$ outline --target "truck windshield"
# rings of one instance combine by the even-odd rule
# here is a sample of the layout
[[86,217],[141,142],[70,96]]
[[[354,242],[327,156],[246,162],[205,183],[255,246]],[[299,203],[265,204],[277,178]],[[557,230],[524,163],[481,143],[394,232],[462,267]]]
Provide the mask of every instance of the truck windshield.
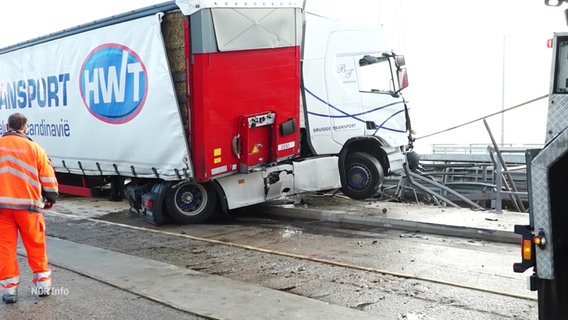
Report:
[[379,56],[379,57],[367,55],[359,60],[359,90],[365,92],[373,92],[380,93],[393,94],[398,90],[395,87],[395,81],[393,81],[393,75],[392,64],[388,57]]

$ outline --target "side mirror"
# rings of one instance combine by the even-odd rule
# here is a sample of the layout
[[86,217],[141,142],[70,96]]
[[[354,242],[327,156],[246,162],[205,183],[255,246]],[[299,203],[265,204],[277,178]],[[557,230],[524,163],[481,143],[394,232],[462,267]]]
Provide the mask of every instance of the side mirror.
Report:
[[394,58],[396,66],[400,68],[401,67],[405,66],[405,57],[402,55],[395,55]]
[[407,70],[406,68],[399,68],[401,67],[397,68],[397,74],[399,85],[399,91],[408,87],[409,83],[408,79]]

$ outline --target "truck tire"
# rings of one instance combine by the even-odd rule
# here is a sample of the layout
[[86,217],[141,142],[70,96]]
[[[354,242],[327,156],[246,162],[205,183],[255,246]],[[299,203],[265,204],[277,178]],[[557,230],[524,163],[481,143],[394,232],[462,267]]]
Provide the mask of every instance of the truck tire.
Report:
[[191,224],[203,222],[212,217],[215,211],[217,199],[213,188],[208,184],[202,184],[190,181],[180,184],[167,192],[166,199],[166,207],[171,218],[176,222],[182,224]]
[[343,174],[344,176],[344,185],[342,185],[342,193],[353,199],[360,200],[366,199],[376,195],[383,181],[384,175],[382,166],[376,158],[366,153],[360,152],[356,152],[346,156],[345,167]]

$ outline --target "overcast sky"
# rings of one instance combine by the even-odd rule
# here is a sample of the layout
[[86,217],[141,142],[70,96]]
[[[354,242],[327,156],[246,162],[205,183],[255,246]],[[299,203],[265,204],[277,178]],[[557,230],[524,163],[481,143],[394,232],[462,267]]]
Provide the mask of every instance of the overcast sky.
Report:
[[[383,0],[384,12],[396,12],[383,18],[385,27],[394,29],[394,37],[402,53],[406,55],[410,79],[410,86],[406,96],[411,102],[414,125],[418,137],[463,123],[539,97],[548,93],[552,50],[545,45],[555,32],[567,31],[563,10],[568,7],[546,7],[543,0],[519,1],[480,0],[464,2],[439,0],[421,1],[406,0],[394,1]],[[504,142],[513,144],[532,143],[543,143],[545,134],[547,99],[505,114]],[[417,141],[417,147],[424,147],[431,143],[490,144],[489,136],[482,121],[459,129],[427,139]],[[497,141],[501,140],[501,116],[488,119],[492,131]]]
[[[393,49],[407,57],[410,86],[405,95],[412,109],[413,124],[418,137],[463,123],[548,93],[551,50],[545,47],[553,32],[568,31],[562,11],[568,7],[546,7],[543,0],[506,1],[484,0],[469,1],[429,0],[354,0],[346,1],[324,0],[308,0],[309,4],[341,19],[379,24],[385,26],[393,41]],[[67,28],[163,1],[143,0],[100,0],[93,2],[70,0],[29,0],[25,1],[5,1],[2,6],[2,18],[0,22],[0,47],[6,46]],[[542,101],[506,114],[504,131],[501,127],[501,116],[490,118],[490,127],[499,142],[503,133],[505,143],[542,143],[544,138],[547,102]],[[454,131],[418,141],[416,146],[420,152],[429,152],[431,143],[486,144],[490,142],[484,124],[480,122]]]

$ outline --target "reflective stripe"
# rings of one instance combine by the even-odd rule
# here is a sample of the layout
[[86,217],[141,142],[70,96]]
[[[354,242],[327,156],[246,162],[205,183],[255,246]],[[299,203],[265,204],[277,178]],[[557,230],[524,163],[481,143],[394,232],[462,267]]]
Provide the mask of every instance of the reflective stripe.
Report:
[[21,205],[40,206],[43,204],[40,200],[25,199],[9,197],[0,197],[0,206],[1,208],[3,204],[10,205],[23,206]]
[[42,188],[46,192],[58,193],[58,185],[54,170],[44,150],[36,143],[27,139],[21,139],[22,135],[4,135],[0,139],[0,208],[23,209],[23,210],[40,211],[44,206],[42,199]]
[[42,282],[46,281],[51,280],[51,270],[49,270],[47,271],[38,273],[34,273],[34,277],[32,281],[32,282],[36,283],[37,282]]
[[0,280],[0,284],[2,287],[3,288],[10,288],[19,285],[19,276],[15,277],[2,280]]
[[51,277],[43,277],[41,278],[35,278],[31,281],[35,283],[49,281],[51,280]]
[[13,206],[4,204],[0,204],[0,214],[2,213],[1,210],[2,209],[24,210],[26,210],[30,212],[31,213],[41,212],[41,209],[44,207],[34,206]]
[[57,181],[58,180],[54,177],[42,177],[44,176],[40,177],[40,181],[44,183],[56,183]]
[[53,192],[57,193],[58,191],[58,187],[44,187],[46,186],[42,187],[42,191],[43,190],[47,192]]
[[[2,208],[6,209],[25,210],[37,212],[40,212],[44,205],[41,201],[37,200],[25,199],[15,199],[20,201],[15,201],[10,204],[10,200],[15,198],[0,197],[0,209]],[[21,202],[19,203],[13,203],[15,202]]]
[[31,173],[32,175],[37,176],[38,174],[37,168],[35,168],[26,162],[22,160],[10,155],[8,155],[0,157],[0,162],[11,162],[15,164],[15,165],[24,169]]
[[39,189],[41,188],[41,185],[35,178],[31,177],[24,173],[12,167],[7,166],[9,167],[0,168],[0,174],[6,173],[7,172],[18,177],[23,180],[24,180],[29,184],[33,186],[34,188]]

